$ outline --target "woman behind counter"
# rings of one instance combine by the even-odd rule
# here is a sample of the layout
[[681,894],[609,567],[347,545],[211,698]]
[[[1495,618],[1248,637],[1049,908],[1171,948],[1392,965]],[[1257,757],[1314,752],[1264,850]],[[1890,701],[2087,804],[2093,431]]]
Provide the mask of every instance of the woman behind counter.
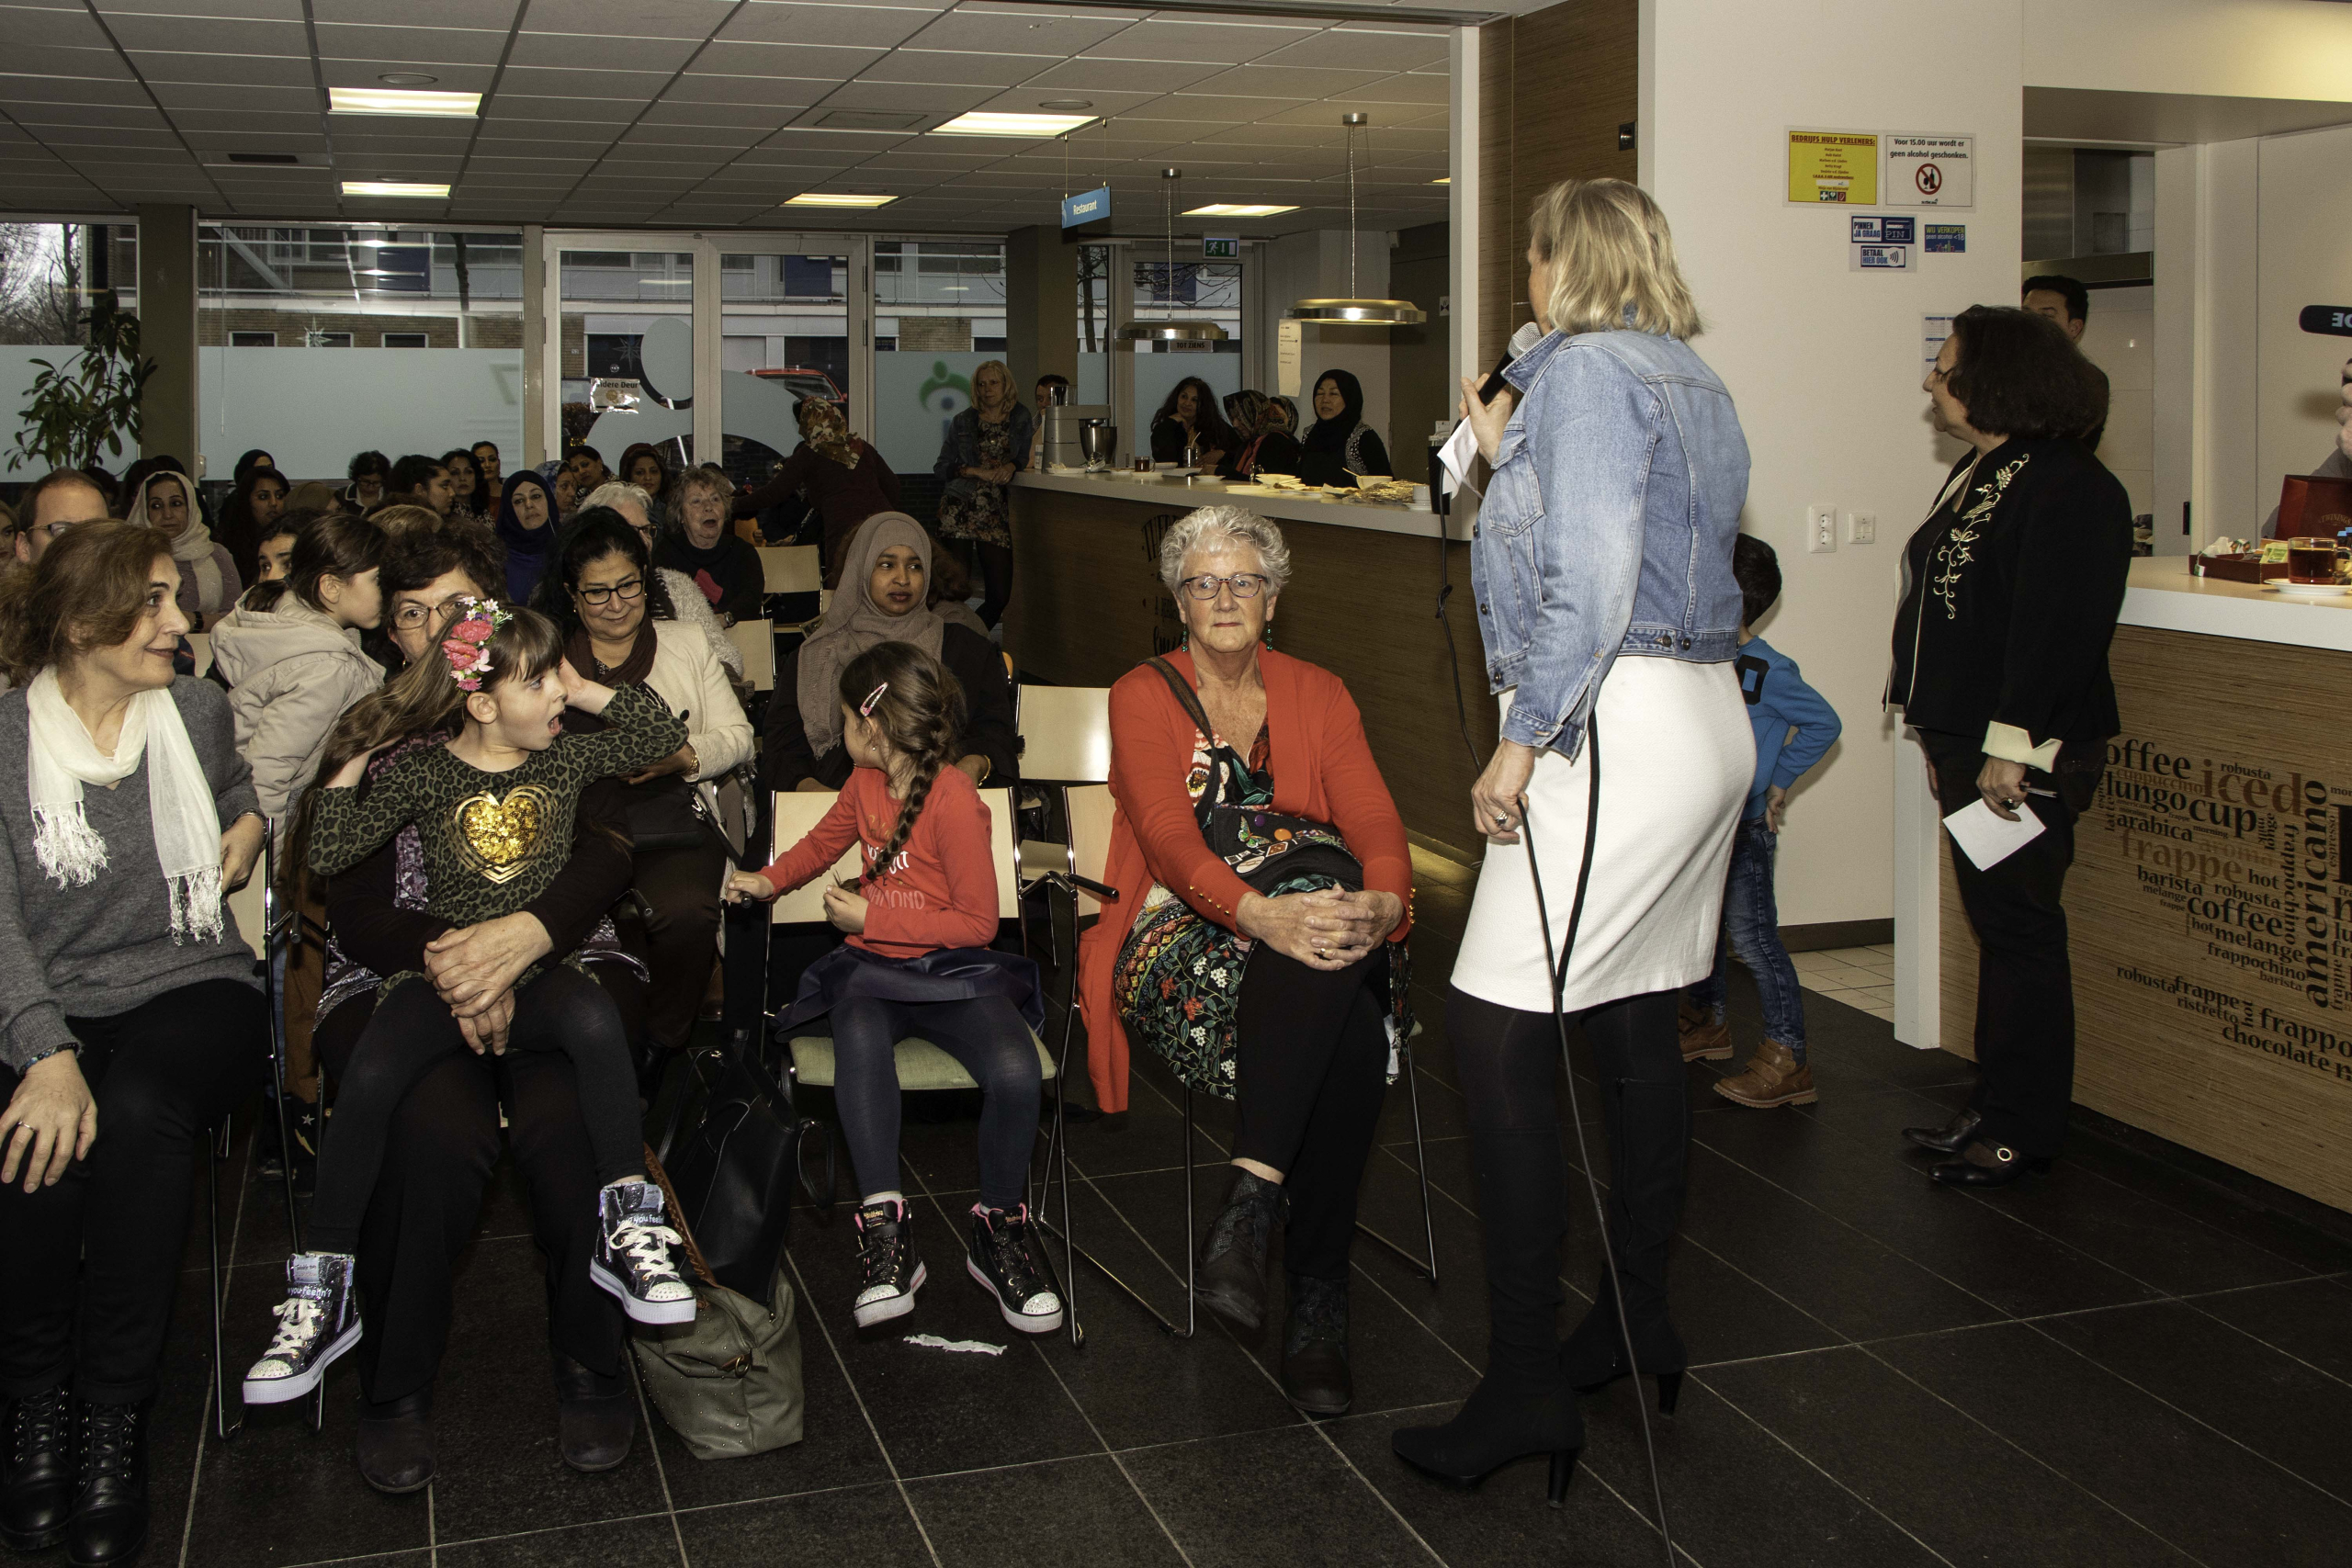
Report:
[[1017,402],[1009,368],[1001,361],[988,361],[975,370],[972,380],[974,405],[955,415],[933,470],[947,485],[939,511],[941,537],[969,545],[986,585],[980,617],[991,628],[999,624],[1012,589],[1012,542],[1010,528],[1009,488],[1014,472],[1028,466],[1035,421],[1029,410]]
[[1248,480],[1261,473],[1295,475],[1299,471],[1300,444],[1288,434],[1281,412],[1265,394],[1246,389],[1224,399],[1224,408],[1239,445],[1217,468],[1221,478]]
[[1193,448],[1201,468],[1214,470],[1242,444],[1239,437],[1219,419],[1216,396],[1206,381],[1198,377],[1186,377],[1178,382],[1152,420],[1149,431],[1150,447],[1154,462],[1181,464],[1186,446]]
[[1313,399],[1316,422],[1307,431],[1297,472],[1307,482],[1319,485],[1353,486],[1356,476],[1387,476],[1393,472],[1390,457],[1377,431],[1363,421],[1363,395],[1359,379],[1351,372],[1335,368],[1325,371],[1317,380]]

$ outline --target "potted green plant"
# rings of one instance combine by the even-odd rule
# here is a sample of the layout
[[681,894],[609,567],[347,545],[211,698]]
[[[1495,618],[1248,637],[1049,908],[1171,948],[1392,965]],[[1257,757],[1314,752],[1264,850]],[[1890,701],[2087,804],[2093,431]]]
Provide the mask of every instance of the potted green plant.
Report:
[[140,355],[140,323],[136,315],[121,310],[113,289],[98,295],[84,322],[90,335],[78,361],[62,368],[39,357],[29,361],[42,369],[29,389],[29,401],[19,412],[17,457],[57,468],[80,468],[97,461],[101,454],[120,455],[127,442],[135,445],[141,434],[141,401],[144,385],[158,367]]

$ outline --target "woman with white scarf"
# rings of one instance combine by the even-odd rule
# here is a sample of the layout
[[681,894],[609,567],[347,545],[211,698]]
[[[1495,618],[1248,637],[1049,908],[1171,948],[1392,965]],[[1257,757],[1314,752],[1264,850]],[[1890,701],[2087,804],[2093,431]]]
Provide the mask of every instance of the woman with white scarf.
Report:
[[170,539],[170,555],[178,567],[180,580],[175,600],[191,630],[202,631],[235,605],[243,587],[230,550],[213,540],[197,502],[195,487],[186,475],[171,469],[151,472],[138,487],[126,513],[130,522],[160,530]]
[[32,568],[0,579],[0,658],[16,687],[0,699],[0,1231],[11,1245],[11,1281],[0,1296],[0,1388],[8,1424],[0,1483],[0,1538],[22,1551],[65,1540],[76,1563],[113,1563],[136,1552],[147,1534],[145,1433],[187,1226],[197,1138],[258,1084],[266,1060],[266,1017],[251,955],[226,915],[222,894],[250,875],[266,834],[225,696],[209,682],[174,677],[173,656],[187,626],[174,539],[159,529],[106,521],[72,529]]

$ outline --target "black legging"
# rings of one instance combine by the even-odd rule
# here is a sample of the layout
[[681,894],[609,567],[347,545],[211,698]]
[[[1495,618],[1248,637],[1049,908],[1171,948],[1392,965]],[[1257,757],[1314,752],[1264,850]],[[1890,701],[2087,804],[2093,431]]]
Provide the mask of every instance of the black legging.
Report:
[[686,1044],[717,958],[715,941],[722,912],[720,889],[727,867],[726,850],[712,833],[703,844],[639,851],[633,861],[633,885],[650,911],[643,923],[647,965],[651,980],[649,1025],[650,1043],[661,1050],[679,1050]]
[[1340,971],[1315,970],[1260,942],[1250,955],[1236,1012],[1237,1087],[1234,1158],[1249,1159],[1283,1173],[1289,1198],[1283,1262],[1287,1271],[1317,1280],[1347,1277],[1360,1188],[1385,1089],[1386,1034],[1370,980],[1379,953]]
[[[86,1157],[73,1162],[58,1183],[26,1193],[24,1170],[0,1192],[0,1229],[11,1249],[10,1279],[0,1293],[0,1396],[23,1399],[71,1382],[84,1400],[132,1404],[153,1397],[187,1235],[197,1142],[204,1130],[259,1086],[268,1059],[266,1010],[260,989],[250,984],[221,978],[176,987],[119,1015],[65,1020],[81,1048],[80,1069],[95,1100],[97,1134]],[[0,1067],[0,1096],[15,1093],[18,1077]]]
[[854,996],[836,1004],[831,1013],[836,1059],[835,1102],[863,1196],[899,1189],[900,1096],[894,1046],[913,1036],[935,1044],[958,1060],[984,1094],[978,1148],[979,1194],[986,1207],[1011,1210],[1023,1203],[1031,1152],[1036,1134],[1042,1097],[1039,1058],[1030,1031],[1014,1004],[1000,996],[958,1001],[907,1003]]
[[[1490,1369],[1548,1376],[1556,1362],[1560,1243],[1566,1231],[1562,1110],[1555,1095],[1561,1066],[1558,1036],[1553,1014],[1509,1009],[1448,987],[1446,1026],[1467,1109],[1481,1218],[1486,1229],[1494,1342]],[[1611,1156],[1607,1213],[1629,1317],[1638,1322],[1664,1311],[1666,1248],[1679,1218],[1685,1182],[1690,1112],[1677,1032],[1677,993],[1668,991],[1625,998],[1589,1010],[1576,1020],[1590,1046]]]
[[984,584],[984,599],[978,615],[990,629],[998,626],[1009,603],[1013,584],[1013,551],[1011,547],[971,541],[970,547]]
[[[442,1061],[470,1049],[447,1003],[420,977],[401,983],[380,1003],[353,1053],[321,1153],[308,1244],[316,1252],[356,1253],[361,1225],[382,1164],[395,1111],[411,1089]],[[571,1061],[599,1186],[643,1171],[642,1122],[635,1075],[619,1011],[596,982],[563,964],[550,964],[516,992],[509,1050],[562,1053]]]

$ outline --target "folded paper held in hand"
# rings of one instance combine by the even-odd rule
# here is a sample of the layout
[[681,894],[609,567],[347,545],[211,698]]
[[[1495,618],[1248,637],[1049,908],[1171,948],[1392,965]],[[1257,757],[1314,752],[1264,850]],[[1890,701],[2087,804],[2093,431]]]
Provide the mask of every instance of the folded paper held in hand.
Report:
[[1989,870],[2043,833],[2046,825],[2029,805],[2018,805],[2015,822],[2001,818],[1980,795],[1972,804],[1943,818],[1944,826],[1968,858],[1980,870]]

